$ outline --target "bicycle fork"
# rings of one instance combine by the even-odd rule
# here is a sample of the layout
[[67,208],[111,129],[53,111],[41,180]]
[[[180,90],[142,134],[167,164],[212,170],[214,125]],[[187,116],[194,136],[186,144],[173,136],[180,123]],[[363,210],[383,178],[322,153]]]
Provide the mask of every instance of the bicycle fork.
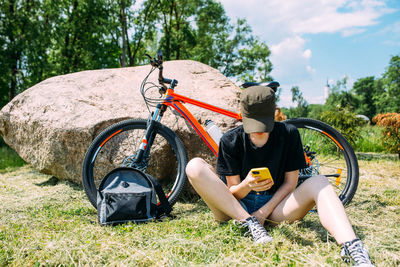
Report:
[[156,123],[160,122],[161,119],[163,115],[167,108],[167,106],[163,104],[158,104],[155,111],[150,114],[147,123],[146,133],[142,139],[139,149],[134,160],[133,165],[139,168],[144,170],[147,168],[147,164],[146,160],[150,154],[150,150],[155,138],[156,132],[154,129],[156,127]]

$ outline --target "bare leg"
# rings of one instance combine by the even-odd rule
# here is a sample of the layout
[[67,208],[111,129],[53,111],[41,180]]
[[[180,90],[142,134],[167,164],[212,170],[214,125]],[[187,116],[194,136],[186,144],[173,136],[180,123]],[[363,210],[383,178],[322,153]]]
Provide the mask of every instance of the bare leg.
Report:
[[193,158],[187,165],[186,172],[190,182],[196,191],[206,203],[213,213],[216,219],[220,221],[226,221],[232,219],[243,220],[251,216],[243,209],[241,205],[214,171],[210,165],[200,158]]
[[308,179],[284,199],[274,210],[268,218],[276,222],[287,221],[291,222],[302,219],[314,205],[316,205],[321,223],[324,227],[336,240],[340,244],[355,239],[356,237],[351,225],[346,214],[343,206],[326,177],[322,176],[316,176]]

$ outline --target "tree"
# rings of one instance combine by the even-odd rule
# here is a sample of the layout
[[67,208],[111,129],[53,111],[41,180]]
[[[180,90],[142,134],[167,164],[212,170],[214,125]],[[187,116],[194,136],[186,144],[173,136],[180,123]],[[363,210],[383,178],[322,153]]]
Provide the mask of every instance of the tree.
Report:
[[326,109],[324,105],[320,104],[309,104],[308,107],[308,112],[307,117],[313,118],[315,119],[319,119],[322,113],[322,112],[326,111]]
[[[140,8],[134,8],[135,0],[120,0],[118,1],[109,1],[110,9],[109,23],[113,23],[113,33],[112,33],[114,45],[121,48],[120,59],[120,64],[122,67],[129,66],[135,66],[145,62],[144,59],[148,42],[152,42],[157,34],[157,30],[155,25],[157,21],[157,13],[159,10],[160,4],[160,0],[147,1],[143,2]],[[133,32],[132,35],[128,33]]]
[[333,127],[337,130],[339,130],[342,134],[353,147],[359,137],[359,127],[365,123],[361,119],[357,118],[355,113],[350,111],[349,109],[343,108],[339,108],[337,109],[332,109],[322,112],[320,119]]
[[86,69],[92,69],[118,66],[118,60],[115,54],[118,50],[112,47],[110,29],[107,18],[109,14],[107,0],[62,0],[58,1],[40,0],[5,0],[0,3],[0,44],[1,48],[0,57],[2,63],[0,69],[0,101],[1,107],[17,94],[29,87],[51,76]]
[[54,46],[51,52],[51,62],[54,67],[54,74],[62,74],[89,69],[97,69],[111,67],[119,67],[119,62],[118,58],[119,48],[112,41],[111,35],[112,31],[108,18],[111,10],[106,0],[65,0],[58,3],[59,15],[64,14],[54,21],[54,30],[52,34]]
[[376,86],[382,86],[376,90],[382,89],[380,94],[375,95],[374,99],[377,107],[377,111],[382,113],[383,112],[400,112],[400,55],[392,57],[390,61],[389,65],[382,77],[381,83]]
[[330,93],[325,103],[327,109],[334,110],[346,109],[350,111],[354,112],[356,107],[358,106],[358,101],[354,95],[353,96],[352,92],[347,90],[347,77],[345,77],[341,80],[337,80],[336,85],[332,85]]
[[229,37],[229,33],[232,31],[232,27],[229,23],[229,19],[226,15],[223,7],[220,3],[213,1],[202,1],[202,4],[197,11],[197,15],[194,19],[197,27],[196,34],[196,45],[193,50],[192,58],[196,60],[217,68],[222,65],[220,64],[222,50],[226,41]]
[[46,49],[50,44],[49,39],[47,34],[49,29],[48,18],[48,14],[43,12],[40,8],[40,1],[4,0],[0,5],[0,43],[1,47],[0,58],[2,63],[0,68],[1,106],[15,97],[17,94],[38,81],[44,76],[43,72],[48,68],[45,63],[47,58]]
[[15,95],[29,87],[49,77],[83,70],[130,66],[134,66],[148,62],[144,56],[146,52],[155,54],[157,50],[162,50],[166,60],[179,59],[194,59],[217,68],[227,76],[241,79],[262,81],[271,80],[269,74],[273,68],[268,58],[270,53],[267,45],[255,37],[245,20],[239,20],[235,23],[231,23],[220,3],[214,0],[144,0],[138,9],[134,0],[61,0],[57,1],[43,0],[5,0],[0,3],[0,87],[0,107],[12,99]]
[[352,90],[355,94],[355,95],[358,100],[358,104],[355,110],[357,114],[362,114],[366,116],[370,119],[376,114],[376,108],[375,103],[373,98],[376,92],[376,84],[374,76],[369,77],[361,78],[354,83]]
[[[270,51],[267,45],[256,38],[252,35],[252,30],[245,20],[241,19],[238,19],[233,32],[226,32],[227,39],[221,41],[219,46],[218,46],[216,58],[219,59],[219,65],[218,67],[225,76],[230,77],[236,77],[242,80],[254,80],[262,82],[266,81],[270,81],[273,79],[268,75],[272,70],[272,65],[268,58],[270,55]],[[234,37],[229,38],[230,35]]]
[[200,5],[202,1],[176,0],[162,0],[160,4],[160,19],[162,26],[162,37],[160,41],[160,47],[164,54],[166,60],[190,58],[191,54],[190,50],[194,48],[196,44],[196,39],[194,30],[191,24],[191,17],[195,16],[196,10]]
[[291,88],[292,98],[292,102],[297,103],[297,107],[295,108],[291,108],[290,111],[290,116],[291,118],[296,117],[306,117],[308,114],[308,103],[304,98],[298,86],[295,86]]
[[272,65],[268,58],[270,54],[268,46],[253,36],[251,28],[244,19],[239,19],[235,24],[231,24],[221,4],[213,0],[197,0],[193,1],[183,0],[163,0],[160,5],[161,10],[159,20],[162,25],[160,44],[160,48],[164,53],[166,60],[175,59],[192,59],[202,62],[220,70],[225,76],[245,80],[267,81],[272,79],[269,75],[272,69]]

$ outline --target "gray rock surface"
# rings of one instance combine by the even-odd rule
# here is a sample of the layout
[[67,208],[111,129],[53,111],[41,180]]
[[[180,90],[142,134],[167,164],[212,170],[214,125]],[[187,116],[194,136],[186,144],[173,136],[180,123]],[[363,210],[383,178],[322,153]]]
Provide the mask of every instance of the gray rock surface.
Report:
[[[0,133],[4,140],[9,145],[27,162],[43,173],[50,174],[60,178],[80,183],[82,163],[87,149],[94,138],[104,129],[115,122],[130,118],[148,118],[148,111],[139,90],[140,84],[151,68],[147,65],[138,67],[86,71],[50,78],[30,88],[17,96],[0,111]],[[239,111],[239,99],[240,89],[224,76],[219,71],[199,62],[183,60],[164,62],[164,77],[173,78],[179,81],[176,92],[183,95],[233,111]],[[215,157],[192,129],[189,129],[183,119],[176,116],[168,109],[161,122],[178,133],[184,143],[187,150],[189,159],[196,156],[204,157],[211,163],[215,162]],[[207,119],[211,119],[224,130],[233,127],[235,123],[234,119],[190,105],[186,105],[189,109],[202,124]],[[157,70],[150,76],[149,81],[157,82]],[[158,89],[150,91],[158,97]]]

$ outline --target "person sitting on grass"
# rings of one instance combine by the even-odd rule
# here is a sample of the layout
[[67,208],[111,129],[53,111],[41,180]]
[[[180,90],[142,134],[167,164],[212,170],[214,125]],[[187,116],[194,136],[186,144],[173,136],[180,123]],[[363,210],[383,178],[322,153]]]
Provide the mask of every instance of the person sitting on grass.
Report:
[[[248,230],[255,242],[264,243],[274,240],[263,226],[265,221],[278,223],[284,221],[293,222],[301,219],[316,205],[320,221],[323,226],[336,240],[342,246],[341,255],[345,261],[352,259],[355,265],[372,266],[369,256],[360,239],[357,238],[349,221],[342,204],[326,177],[322,175],[314,176],[309,178],[297,187],[299,170],[306,167],[303,149],[298,130],[295,126],[281,122],[274,122],[275,104],[275,93],[271,88],[262,86],[252,86],[243,91],[241,95],[241,111],[243,119],[243,125],[230,130],[221,137],[216,171],[201,158],[194,158],[187,163],[186,171],[189,181],[211,210],[217,221],[225,221],[233,219]],[[267,180],[256,182],[261,178],[250,173],[251,168],[269,167],[274,182]]]

